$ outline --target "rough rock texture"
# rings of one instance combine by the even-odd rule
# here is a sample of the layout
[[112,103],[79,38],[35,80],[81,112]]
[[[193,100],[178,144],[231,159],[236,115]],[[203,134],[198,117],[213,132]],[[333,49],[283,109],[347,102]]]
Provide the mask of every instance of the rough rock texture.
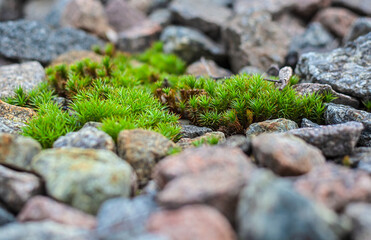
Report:
[[146,20],[146,17],[144,13],[131,6],[126,1],[120,0],[109,0],[105,8],[106,16],[108,17],[108,21],[111,26],[118,32],[120,32],[132,27]]
[[236,147],[241,149],[246,155],[250,155],[252,149],[251,144],[251,139],[248,137],[241,135],[234,135],[229,137],[225,140],[225,141],[219,144],[219,146],[224,147],[230,147],[234,148]]
[[73,50],[66,53],[64,53],[60,55],[52,61],[50,65],[53,66],[63,64],[70,65],[88,58],[94,62],[102,63],[103,57],[91,51],[83,50]]
[[250,159],[238,148],[211,147],[201,147],[199,148],[186,150],[179,154],[174,156],[170,156],[164,159],[156,165],[153,176],[156,183],[162,188],[157,197],[159,204],[168,207],[177,207],[195,203],[204,203],[213,206],[223,213],[229,220],[234,221],[234,216],[237,198],[239,192],[245,184],[250,172],[254,170],[254,166],[250,163]]
[[0,205],[0,227],[9,223],[17,221],[16,220],[16,219],[13,214],[12,214],[5,209],[5,208]]
[[333,4],[334,4],[348,8],[360,13],[360,14],[371,15],[371,6],[369,1],[367,0],[354,0],[350,1],[346,0],[332,0]]
[[138,129],[133,130],[124,130],[120,132],[118,137],[117,142],[118,155],[122,158],[126,160],[132,166],[136,173],[138,177],[138,182],[140,186],[144,186],[151,178],[152,170],[156,163],[166,156],[170,148],[176,145],[171,141],[162,135],[153,131]]
[[8,224],[0,229],[0,240],[52,240],[83,240],[92,239],[88,231],[69,226],[64,225],[49,221],[44,221],[42,222],[16,223]]
[[26,93],[33,89],[45,79],[45,73],[43,68],[40,63],[36,62],[27,62],[20,64],[14,64],[0,67],[0,98],[4,98],[9,97],[14,95],[14,91],[17,87],[21,86]]
[[370,238],[371,234],[371,204],[367,203],[352,203],[347,206],[345,210],[345,216],[349,217],[351,219],[353,226],[352,233],[351,235],[353,240],[367,240]]
[[288,49],[290,38],[277,23],[273,22],[270,15],[265,12],[249,12],[243,15],[237,15],[228,22],[223,30],[222,36],[227,48],[230,59],[232,70],[236,72],[246,65],[254,66],[266,70],[273,64],[283,65]]
[[281,132],[285,132],[294,129],[298,128],[298,125],[293,121],[286,119],[282,118],[278,118],[280,119],[268,120],[261,122],[251,124],[247,130],[246,131],[246,135],[249,136],[256,136],[263,133]]
[[320,150],[306,143],[302,140],[296,137],[289,136],[285,136],[281,134],[262,134],[252,139],[253,154],[258,164],[271,170],[275,173],[281,176],[295,176],[304,174],[308,172],[314,167],[325,163],[325,159]]
[[21,18],[23,14],[22,12],[22,8],[24,3],[24,0],[0,0],[0,21],[16,20],[17,19]]
[[173,240],[209,239],[218,240],[232,240],[236,239],[235,233],[227,220],[216,210],[210,207],[202,205],[191,205],[193,206],[188,206],[175,210],[165,210],[152,214],[147,225],[147,229],[151,232],[157,233],[165,236]]
[[224,50],[210,39],[196,29],[186,27],[174,26],[167,26],[163,31],[161,35],[160,40],[164,42],[164,52],[168,53],[172,53],[176,54],[188,63],[194,62],[203,56],[209,58],[214,59],[218,59],[224,55]]
[[308,143],[315,146],[319,148],[325,156],[330,157],[342,156],[348,154],[352,153],[364,127],[361,123],[352,121],[346,123],[333,125],[314,127],[316,128],[304,128],[296,129],[286,132],[289,134],[293,134],[293,135],[302,139]]
[[0,133],[18,134],[20,134],[22,131],[22,127],[25,127],[26,125],[25,123],[12,121],[2,117],[0,117]]
[[303,118],[301,124],[301,128],[310,128],[319,127],[320,125],[309,120],[310,119]]
[[204,135],[204,134],[208,132],[212,132],[212,129],[205,127],[200,127],[192,125],[181,125],[181,129],[182,128],[180,133],[181,133],[183,138],[193,138]]
[[183,149],[195,147],[194,143],[200,143],[198,142],[203,141],[203,144],[208,144],[207,141],[207,140],[212,138],[216,138],[218,139],[218,143],[220,143],[224,142],[225,138],[225,134],[222,132],[216,131],[214,132],[208,132],[201,136],[194,138],[182,138],[175,144],[178,146],[182,148]]
[[326,124],[334,124],[345,123],[351,121],[355,121],[360,122],[364,125],[364,129],[361,134],[358,144],[362,146],[367,146],[371,147],[371,113],[364,111],[355,109],[351,107],[343,105],[337,104],[331,104],[331,103],[327,105],[324,116]]
[[43,196],[35,196],[27,201],[27,202],[21,211],[17,216],[17,220],[20,222],[28,222],[51,221],[56,222],[61,224],[73,226],[81,228],[92,229],[96,227],[96,221],[94,217],[78,210]]
[[362,18],[358,18],[352,25],[348,33],[344,39],[344,42],[351,41],[353,41],[359,37],[368,33],[371,32],[371,18],[369,17],[364,17]]
[[41,180],[33,174],[27,173],[17,172],[8,168],[4,167],[0,164],[0,201],[5,204],[11,211],[18,212],[23,206],[32,196],[37,195],[42,193],[42,189]]
[[213,38],[218,38],[220,35],[221,29],[225,22],[232,16],[232,12],[230,9],[214,4],[211,2],[204,2],[197,0],[176,0],[171,2],[170,9],[174,15],[174,21],[183,25],[191,27],[196,28],[201,31]]
[[27,122],[33,117],[36,115],[35,111],[29,108],[21,107],[9,104],[0,100],[0,116],[8,120],[10,120],[16,122]]
[[151,46],[154,42],[158,40],[162,29],[160,25],[149,20],[136,25],[121,32],[118,37],[118,45],[117,45],[120,50],[131,52],[137,52],[142,51]]
[[210,60],[201,60],[196,62],[195,62],[188,66],[186,70],[186,74],[190,74],[199,77],[199,76],[203,76],[217,78],[222,78],[231,76],[232,74],[230,71],[217,65],[214,61]]
[[359,107],[359,101],[355,98],[344,94],[338,93],[332,89],[330,85],[326,84],[312,83],[300,83],[293,86],[293,87],[297,92],[299,95],[303,95],[316,93],[320,95],[323,95],[327,93],[330,93],[337,98],[331,101],[333,103],[347,105],[351,106],[356,108]]
[[26,60],[35,60],[45,64],[48,63],[62,53],[72,50],[90,50],[92,45],[102,45],[103,43],[97,38],[82,31],[70,28],[61,28],[54,30],[47,25],[41,23],[36,21],[21,20],[9,22],[0,23],[0,55],[13,59]]
[[76,208],[92,214],[96,213],[101,203],[110,198],[121,196],[128,197],[130,192],[132,168],[127,163],[110,151],[106,150],[80,149],[72,148],[70,149],[55,149],[45,150],[33,158],[32,163],[32,170],[39,174],[45,179],[47,193],[54,198],[70,205]]
[[286,180],[277,178],[270,172],[261,170],[254,173],[248,185],[242,191],[239,200],[237,218],[239,239],[245,239],[264,240],[269,239],[273,240],[290,239],[329,240],[341,239],[341,235],[349,228],[349,224],[339,219],[335,213],[325,208],[310,201],[292,189],[291,183]]
[[314,17],[314,21],[316,21],[321,22],[323,26],[327,28],[330,31],[337,36],[342,39],[349,31],[351,26],[357,18],[357,15],[352,12],[348,10],[343,8],[338,8],[332,7],[330,8],[326,8],[319,11],[317,15]]
[[132,199],[122,198],[116,198],[105,201],[100,208],[97,215],[98,224],[97,227],[97,233],[100,239],[105,239],[109,240],[118,239],[137,239],[137,237],[146,233],[146,224],[150,215],[158,209],[157,205],[153,197],[149,195],[142,195]]
[[24,170],[30,170],[31,168],[30,164],[33,157],[39,153],[42,148],[40,144],[35,140],[28,137],[18,136],[6,133],[0,133],[0,164],[5,164],[10,166],[14,168],[18,168]]
[[114,140],[106,133],[93,127],[85,127],[80,130],[76,132],[71,132],[66,134],[66,135],[59,138],[53,143],[53,148],[71,148],[100,149],[104,149],[109,150],[115,152],[115,148],[116,149]]
[[163,27],[170,25],[173,20],[172,12],[169,9],[165,8],[163,9],[158,9],[151,13],[148,17],[150,20],[162,26]]
[[369,54],[371,46],[371,33],[359,38],[353,42],[348,42],[344,48],[339,48],[328,53],[307,53],[301,56],[301,57],[296,68],[296,73],[307,82],[329,84],[335,91],[358,98],[364,101],[371,100],[371,54]]
[[334,210],[341,210],[348,204],[352,202],[365,201],[371,201],[371,178],[365,171],[355,170],[329,163],[324,165],[316,167],[306,175],[300,177],[295,183],[295,188],[303,195],[319,202]]

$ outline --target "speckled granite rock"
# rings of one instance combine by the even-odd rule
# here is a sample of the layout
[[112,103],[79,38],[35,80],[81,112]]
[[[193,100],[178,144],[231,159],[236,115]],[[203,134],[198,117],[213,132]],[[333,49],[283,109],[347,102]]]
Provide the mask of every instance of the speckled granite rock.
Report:
[[325,120],[326,124],[334,124],[345,123],[351,121],[355,121],[360,122],[364,125],[364,129],[361,134],[358,144],[362,146],[367,146],[371,147],[371,113],[364,111],[355,109],[351,107],[343,105],[331,103],[327,105],[324,115]]
[[101,203],[110,198],[121,196],[127,197],[130,195],[131,179],[132,170],[129,164],[110,151],[106,150],[82,149],[73,148],[69,149],[53,149],[45,150],[33,158],[31,165],[33,170],[44,178],[46,182],[46,190],[49,195],[56,199],[88,213],[95,214]]
[[371,54],[369,54],[371,47],[371,33],[370,33],[359,38],[353,42],[348,42],[345,47],[336,49],[328,53],[307,53],[301,56],[296,68],[296,73],[306,82],[328,84],[337,92],[352,96],[360,99],[363,101],[371,100]]
[[302,139],[308,143],[319,148],[325,156],[330,157],[342,156],[347,154],[351,154],[364,128],[362,124],[354,121],[341,124],[330,125],[326,126],[321,126],[313,128],[303,128],[291,130],[286,133],[291,134]]
[[18,134],[22,133],[22,127],[25,127],[26,125],[25,123],[12,121],[2,117],[0,117],[0,133]]
[[219,140],[218,143],[222,143],[225,139],[225,134],[222,132],[217,131],[213,132],[208,132],[201,136],[194,138],[182,138],[175,144],[183,149],[185,149],[195,147],[194,144],[195,143],[200,141],[204,141],[205,144],[207,144],[207,139],[213,138],[217,138]]
[[247,130],[246,131],[246,135],[249,136],[256,136],[263,133],[281,132],[285,132],[294,129],[298,128],[298,125],[293,121],[286,119],[282,118],[278,118],[280,119],[268,120],[261,122],[251,124]]
[[35,111],[29,108],[21,107],[9,104],[0,100],[0,116],[8,120],[9,120],[17,122],[27,122],[33,117],[37,114],[36,113]]
[[63,64],[69,65],[74,64],[79,61],[81,61],[87,58],[88,58],[94,62],[101,63],[103,59],[103,56],[97,54],[91,51],[83,50],[73,50],[66,53],[61,54],[50,63],[51,66]]
[[298,137],[288,136],[281,134],[262,134],[252,139],[252,149],[255,159],[260,166],[269,168],[271,170],[275,173],[281,176],[295,176],[304,174],[310,171],[313,167],[325,164],[325,159],[320,150],[306,143]]
[[225,51],[218,45],[209,38],[200,32],[195,29],[186,27],[176,26],[171,25],[164,29],[161,35],[160,40],[164,42],[164,52],[168,53],[172,53],[176,54],[188,63],[198,60],[201,56],[208,57],[214,60],[223,56]]
[[181,133],[183,138],[193,138],[204,135],[204,134],[208,132],[212,132],[212,129],[205,127],[200,127],[192,125],[181,125],[181,129],[182,128],[180,133]]
[[6,133],[0,133],[0,163],[4,164],[8,164],[10,166],[14,168],[18,168],[24,170],[30,170],[30,164],[33,157],[38,154],[42,150],[41,145],[37,141],[33,139],[28,137],[18,136]]
[[40,63],[36,62],[28,62],[20,64],[14,64],[0,67],[0,98],[4,98],[9,97],[14,95],[14,91],[17,87],[21,86],[25,92],[28,92],[34,88],[39,84],[44,81],[45,77],[45,73],[43,68]]
[[53,148],[74,148],[95,149],[102,149],[109,150],[115,152],[115,148],[116,149],[114,140],[106,133],[93,127],[85,127],[80,130],[76,132],[71,132],[66,134],[66,135],[59,138],[53,143]]
[[140,186],[144,186],[151,178],[152,170],[156,163],[166,156],[169,149],[176,145],[171,141],[162,135],[153,131],[138,129],[133,130],[124,130],[120,132],[118,138],[117,143],[118,155],[122,158],[126,160],[132,166],[136,173],[138,177],[138,182]]
[[309,120],[310,119],[303,118],[301,122],[301,128],[310,128],[319,127],[320,125]]
[[48,63],[62,53],[72,50],[90,50],[92,45],[103,45],[103,42],[97,38],[82,31],[70,28],[59,28],[54,30],[47,25],[36,21],[19,20],[2,23],[0,23],[0,54],[10,59],[25,60],[35,60],[44,64]]
[[18,172],[2,166],[0,164],[0,201],[5,204],[11,211],[18,212],[30,198],[34,196],[42,193],[42,188],[41,179],[32,174],[28,173]]

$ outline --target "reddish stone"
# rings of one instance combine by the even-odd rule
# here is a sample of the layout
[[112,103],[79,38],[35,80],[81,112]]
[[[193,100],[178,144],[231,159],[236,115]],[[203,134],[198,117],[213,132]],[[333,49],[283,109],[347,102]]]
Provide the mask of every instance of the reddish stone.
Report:
[[212,208],[202,205],[191,205],[193,206],[184,207],[177,210],[167,210],[154,213],[150,218],[147,224],[147,229],[151,232],[163,235],[173,240],[194,240],[198,239],[209,240],[231,240],[236,239],[235,233],[227,220],[217,211]]

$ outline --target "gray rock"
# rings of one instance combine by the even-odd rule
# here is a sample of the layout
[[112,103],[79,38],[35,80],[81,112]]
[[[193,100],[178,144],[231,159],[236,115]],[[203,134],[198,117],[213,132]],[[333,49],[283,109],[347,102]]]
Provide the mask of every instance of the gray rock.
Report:
[[85,127],[80,130],[76,132],[71,132],[66,134],[66,135],[59,138],[53,143],[53,148],[71,148],[100,149],[104,149],[109,150],[115,152],[115,143],[113,139],[106,133],[93,127]]
[[57,1],[51,9],[50,11],[47,15],[44,20],[44,22],[52,27],[57,28],[61,26],[61,21],[62,13],[67,5],[71,0],[57,0]]
[[326,84],[312,83],[300,83],[293,86],[293,87],[297,92],[299,95],[303,95],[316,93],[320,95],[323,95],[327,93],[330,93],[337,98],[331,101],[333,103],[347,105],[357,108],[360,104],[358,100],[356,98],[348,96],[344,94],[338,93],[332,89],[330,85]]
[[52,240],[86,240],[91,239],[91,235],[88,231],[64,225],[49,221],[41,221],[43,222],[18,223],[12,223],[0,228],[0,240]]
[[308,144],[299,138],[280,134],[262,134],[252,139],[252,149],[254,157],[258,164],[271,170],[275,173],[281,176],[295,176],[304,174],[310,171],[314,166],[325,164],[325,159],[320,150]]
[[367,34],[367,35],[360,37],[353,42],[348,42],[344,48],[339,48],[327,53],[307,53],[301,56],[296,68],[296,72],[304,81],[317,83],[328,84],[336,91],[348,95],[359,98],[363,101],[371,100],[371,54],[369,54],[371,47],[371,33]]
[[176,54],[188,63],[194,62],[199,59],[203,56],[216,60],[221,58],[224,54],[224,50],[210,39],[200,32],[195,29],[190,28],[186,27],[174,26],[167,26],[163,31],[161,35],[160,40],[164,42],[164,52],[168,53],[172,53]]
[[84,128],[91,127],[95,127],[93,128],[99,129],[102,125],[102,123],[101,122],[97,122],[92,121],[85,123],[83,127]]
[[29,137],[18,136],[6,133],[0,133],[0,164],[5,164],[10,166],[14,168],[25,170],[30,170],[32,166],[30,166],[32,158],[40,152],[42,148],[40,144],[35,140]]
[[250,75],[257,74],[264,74],[264,71],[256,67],[252,66],[246,66],[242,68],[239,71],[240,75],[241,74],[245,73]]
[[358,169],[360,169],[368,172],[371,173],[371,147],[362,147],[355,149],[355,150],[352,154],[347,157],[349,158],[344,160],[346,160],[352,165],[356,165]]
[[158,9],[154,11],[148,16],[150,20],[162,26],[163,27],[170,25],[173,19],[172,13],[169,9],[165,8],[163,9]]
[[212,38],[218,38],[220,35],[221,29],[228,20],[232,15],[232,11],[225,7],[219,6],[211,1],[204,2],[197,0],[176,0],[172,1],[169,8],[173,13],[174,17],[174,21],[183,25],[191,27],[196,28],[201,31],[208,35]]
[[42,176],[46,182],[46,188],[48,195],[56,199],[88,213],[95,214],[99,208],[100,204],[108,199],[121,196],[126,197],[130,195],[131,180],[132,170],[129,164],[110,151],[106,150],[84,149],[71,148],[69,149],[53,149],[45,150],[33,158],[32,165],[32,170]]
[[235,12],[240,14],[243,13],[250,11],[266,11],[270,14],[271,14],[276,18],[280,16],[280,15],[293,9],[296,1],[292,0],[281,1],[271,0],[235,0],[235,2],[233,8]]
[[352,233],[351,235],[353,240],[369,240],[371,235],[371,204],[367,203],[351,203],[346,207],[345,212],[344,214],[351,219],[353,226]]
[[28,126],[25,123],[13,121],[7,119],[2,117],[0,117],[0,133],[18,134],[22,133],[22,127]]
[[234,148],[236,147],[241,149],[246,155],[250,155],[252,149],[251,144],[251,139],[248,137],[241,135],[235,135],[228,137],[225,141],[220,144],[219,145],[219,146],[224,147],[230,147]]
[[32,1],[27,1],[23,9],[24,14],[24,18],[28,20],[35,20],[42,21],[49,13],[53,7],[59,0],[30,0]]
[[345,123],[351,121],[355,121],[360,122],[364,125],[364,129],[361,134],[358,144],[361,146],[366,146],[371,147],[371,113],[364,111],[355,109],[351,107],[343,105],[329,103],[331,104],[327,104],[327,108],[326,108],[324,116],[326,124],[334,124]]
[[21,18],[23,14],[22,11],[23,6],[24,4],[24,0],[0,0],[0,22],[3,21],[15,20]]
[[15,21],[0,23],[0,54],[8,58],[22,60],[35,60],[44,64],[48,63],[62,53],[72,50],[90,50],[92,45],[103,45],[103,42],[97,38],[82,31],[70,28],[62,28],[54,30],[47,25],[39,22],[26,20],[18,20],[20,21]]
[[41,180],[33,174],[27,173],[17,172],[8,168],[4,167],[0,164],[0,201],[5,204],[11,211],[18,212],[31,197],[42,193],[42,189]]
[[290,39],[288,34],[279,25],[279,24],[272,21],[272,16],[266,12],[256,12],[248,11],[242,15],[237,15],[230,20],[225,26],[222,31],[222,37],[227,49],[232,70],[236,72],[246,65],[254,66],[264,70],[268,69],[273,64],[283,65],[287,53]]
[[353,121],[347,123],[324,126],[321,126],[313,128],[304,128],[296,129],[286,132],[289,134],[293,134],[293,135],[302,139],[308,143],[315,146],[319,148],[326,157],[332,157],[343,156],[352,153],[360,136],[362,131],[364,128],[362,124],[358,122]]
[[358,18],[352,25],[350,30],[344,39],[344,42],[353,41],[359,37],[368,33],[371,32],[371,18],[367,17],[361,17],[363,18]]
[[319,127],[320,125],[313,122],[308,119],[304,118],[303,117],[301,124],[301,128],[310,128]]
[[39,84],[45,80],[45,74],[44,69],[40,63],[36,62],[27,62],[20,64],[14,64],[0,67],[0,98],[4,98],[14,96],[14,91],[17,87],[21,86],[25,93],[29,92]]
[[158,208],[153,196],[147,195],[142,195],[132,199],[118,198],[110,199],[103,203],[98,212],[97,217],[98,222],[97,229],[97,234],[99,239],[112,240],[129,239],[137,237],[146,233],[146,224],[149,217]]
[[202,58],[202,59],[193,63],[188,66],[186,70],[186,74],[190,74],[195,76],[197,77],[204,76],[214,78],[221,78],[230,77],[232,74],[229,70],[221,67],[217,65],[214,61],[210,60],[207,60]]
[[337,217],[335,213],[330,210],[312,202],[295,191],[289,181],[275,177],[270,172],[261,170],[256,172],[252,175],[248,185],[242,190],[238,206],[237,220],[239,239],[270,240],[295,239],[322,240],[333,240],[340,239],[344,232],[350,228],[349,223]]
[[7,223],[15,222],[16,220],[15,216],[9,212],[4,208],[0,205],[0,228],[4,225],[9,224]]
[[249,136],[256,136],[263,133],[281,132],[285,132],[294,129],[298,128],[298,125],[293,121],[286,119],[282,118],[278,118],[280,119],[268,120],[261,122],[251,124],[247,130],[246,131],[246,135]]
[[193,138],[204,135],[204,134],[208,132],[212,132],[212,129],[205,127],[200,127],[192,125],[181,125],[181,129],[182,128],[180,133],[182,134],[182,137],[187,138]]
[[359,13],[363,15],[371,15],[371,6],[369,1],[367,0],[354,0],[350,1],[346,0],[332,0],[332,3],[338,5],[338,6],[342,6],[346,8],[348,8]]

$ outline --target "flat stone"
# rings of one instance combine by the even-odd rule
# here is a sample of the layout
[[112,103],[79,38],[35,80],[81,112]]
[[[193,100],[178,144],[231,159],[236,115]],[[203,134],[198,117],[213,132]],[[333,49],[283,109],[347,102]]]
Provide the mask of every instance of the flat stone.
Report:
[[267,167],[275,173],[281,176],[295,176],[304,174],[310,171],[316,166],[325,164],[325,159],[320,150],[306,143],[302,140],[300,138],[287,136],[280,134],[262,134],[252,139],[252,149],[254,157],[258,164],[263,167]]
[[344,0],[332,0],[333,5],[334,4],[348,8],[361,14],[367,15],[371,15],[371,7],[368,0],[354,0],[350,1]]
[[364,127],[361,123],[353,121],[347,123],[324,126],[321,126],[313,128],[301,128],[286,132],[302,139],[308,143],[319,148],[326,157],[332,157],[343,156],[352,153]]
[[91,234],[86,230],[64,225],[49,221],[45,221],[41,222],[15,223],[8,224],[0,229],[0,240],[52,240],[87,240],[92,238]]
[[338,93],[337,92],[333,90],[331,86],[327,84],[311,83],[300,83],[293,86],[293,90],[294,88],[298,94],[303,96],[304,95],[311,94],[315,93],[320,95],[324,95],[328,93],[331,93],[336,99],[332,100],[331,102],[333,103],[347,105],[357,108],[360,104],[358,100],[355,98],[344,94]]
[[298,192],[311,199],[323,204],[328,207],[335,210],[341,210],[351,202],[367,201],[371,201],[371,177],[366,172],[358,170],[354,170],[330,163],[316,167],[306,175],[299,177],[294,184]]
[[93,45],[103,45],[103,42],[97,38],[82,31],[70,28],[64,28],[52,29],[47,25],[36,21],[22,20],[0,23],[0,54],[11,59],[22,60],[36,60],[46,65],[59,55],[70,50],[90,50]]
[[153,176],[155,181],[162,190],[158,193],[157,198],[159,204],[166,207],[174,208],[194,203],[207,204],[216,208],[226,216],[229,220],[233,222],[237,199],[239,192],[245,184],[250,172],[254,170],[254,166],[249,162],[251,161],[239,148],[211,147],[201,147],[194,149],[188,149],[179,154],[165,158],[156,165]]
[[227,220],[216,210],[210,207],[202,205],[191,205],[193,206],[188,206],[175,210],[165,210],[152,214],[147,225],[147,229],[151,232],[160,234],[172,239],[180,240],[193,239],[202,239],[225,240],[231,240],[236,239],[235,233]]
[[361,17],[363,18],[358,18],[352,25],[347,35],[345,36],[344,41],[344,42],[353,41],[359,37],[368,33],[371,32],[371,18],[369,17]]
[[138,184],[143,187],[151,178],[152,170],[156,163],[166,156],[170,148],[174,147],[175,145],[172,141],[160,134],[152,131],[139,129],[135,129],[133,130],[124,130],[120,132],[118,136],[117,143],[118,155],[125,160],[132,166],[138,177]]
[[60,55],[56,58],[49,64],[52,66],[59,65],[63,64],[70,65],[74,64],[85,59],[89,59],[94,62],[101,63],[103,59],[103,56],[97,54],[91,51],[83,50],[73,50],[68,52],[67,52]]
[[270,171],[261,170],[255,172],[251,177],[248,185],[241,192],[238,205],[237,222],[237,226],[239,239],[252,239],[256,240],[277,239],[297,239],[320,240],[332,240],[341,239],[351,227],[349,223],[341,219],[332,211],[324,207],[309,200],[294,190],[290,181],[275,177]]
[[6,133],[0,133],[0,164],[4,164],[16,168],[23,170],[30,170],[31,168],[30,164],[33,157],[39,153],[42,148],[40,144],[35,140],[29,137],[18,136]]
[[134,26],[123,31],[119,33],[117,45],[120,50],[131,52],[137,52],[142,51],[150,47],[154,42],[158,40],[162,29],[160,25],[149,20]]
[[173,13],[175,22],[177,22],[183,25],[191,27],[196,28],[201,31],[213,38],[218,38],[220,35],[221,29],[225,23],[232,15],[232,11],[228,8],[217,5],[210,1],[203,2],[198,0],[176,0],[172,1],[169,8]]
[[12,222],[15,222],[16,220],[15,216],[0,205],[0,228],[4,225],[8,224]]
[[92,214],[96,213],[101,203],[110,198],[122,196],[127,198],[130,194],[132,169],[129,164],[124,161],[110,151],[106,150],[83,149],[72,148],[68,149],[53,149],[45,150],[33,158],[31,165],[33,170],[45,179],[47,195],[83,211]]
[[6,207],[15,212],[18,212],[31,197],[42,193],[42,189],[41,180],[33,174],[27,173],[18,172],[5,167],[0,164],[0,201],[6,205]]
[[330,8],[326,8],[319,11],[314,18],[314,22],[315,21],[321,22],[323,26],[327,28],[327,29],[341,39],[345,37],[349,31],[351,26],[357,18],[358,16],[352,12],[348,10],[343,8],[329,7]]
[[173,53],[177,55],[181,58],[188,63],[194,62],[203,56],[215,60],[222,58],[224,55],[224,49],[209,38],[196,29],[185,27],[171,25],[164,29],[161,35],[160,40],[164,42],[164,53]]
[[306,82],[311,82],[315,83],[328,84],[337,92],[352,96],[360,99],[363,101],[367,101],[371,99],[371,56],[369,53],[371,45],[371,33],[359,38],[353,42],[348,42],[344,48],[339,48],[327,53],[314,53],[314,52],[303,54],[300,58],[296,70],[296,74]]
[[216,138],[218,139],[218,143],[221,143],[225,141],[225,134],[222,132],[216,131],[212,131],[214,132],[208,132],[201,136],[193,138],[182,138],[175,144],[178,146],[182,148],[183,149],[191,148],[195,147],[194,144],[195,143],[202,141],[204,141],[203,145],[204,144],[208,145],[207,140],[212,138]]
[[268,120],[261,122],[251,124],[247,130],[246,131],[246,135],[249,136],[255,136],[259,135],[263,133],[284,132],[294,129],[298,128],[298,125],[293,121],[286,119],[282,118],[278,118],[280,119]]
[[92,229],[96,227],[96,221],[94,217],[78,210],[70,207],[66,205],[55,201],[49,198],[42,196],[36,196],[29,199],[21,211],[17,216],[17,220],[20,222],[30,222],[51,221],[62,224],[87,229]]
[[182,128],[180,133],[181,133],[183,138],[193,138],[204,135],[204,134],[208,132],[212,132],[212,129],[205,127],[200,127],[192,125],[181,125],[181,129]]
[[371,222],[371,204],[367,203],[351,203],[346,207],[345,212],[344,214],[351,219],[353,226],[351,237],[355,240],[368,240],[371,235],[371,228],[370,230]]
[[106,133],[93,127],[85,127],[80,130],[76,132],[72,132],[68,133],[64,136],[58,138],[53,144],[53,148],[74,148],[95,149],[102,149],[109,150],[115,152],[116,147],[113,139]]
[[364,128],[359,139],[358,144],[361,146],[366,146],[371,147],[371,113],[353,108],[348,106],[338,104],[334,104],[330,103],[331,104],[327,104],[326,111],[325,109],[324,117],[326,124],[336,124],[345,123],[351,121],[355,121],[363,123]]
[[230,71],[217,65],[214,61],[210,60],[206,60],[204,61],[200,60],[200,61],[195,62],[188,66],[186,70],[186,74],[197,76],[197,77],[202,76],[216,78],[220,78],[229,77],[233,74]]
[[20,64],[14,64],[0,67],[0,98],[5,98],[10,97],[15,95],[14,90],[20,86],[21,86],[25,93],[29,92],[39,84],[45,80],[45,74],[44,69],[40,63],[36,62],[28,62]]
[[228,22],[222,32],[222,37],[227,49],[232,70],[236,72],[246,65],[254,66],[264,70],[268,69],[271,65],[276,64],[281,65],[284,63],[288,50],[290,38],[286,31],[276,23],[272,21],[272,16],[266,12],[248,11],[242,15],[237,15]]

